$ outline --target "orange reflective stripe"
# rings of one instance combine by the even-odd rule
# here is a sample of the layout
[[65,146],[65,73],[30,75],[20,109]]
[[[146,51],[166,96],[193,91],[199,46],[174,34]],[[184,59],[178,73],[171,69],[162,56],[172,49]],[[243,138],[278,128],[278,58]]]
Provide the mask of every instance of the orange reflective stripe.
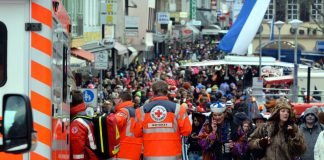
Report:
[[51,116],[51,101],[45,97],[33,91],[31,91],[31,104],[33,108],[34,109],[38,110],[38,111],[43,113],[47,115],[47,116]]
[[37,132],[37,136],[38,136],[37,138],[38,140],[46,145],[51,146],[51,133],[50,129],[47,128],[36,123],[32,124],[34,125],[34,128]]
[[31,152],[30,157],[31,160],[48,160],[48,158],[46,158],[34,152]]
[[53,55],[52,54],[52,44],[51,40],[48,39],[42,36],[35,32],[32,32],[31,35],[31,40],[32,44],[31,42],[32,47],[41,51],[42,52],[43,52],[49,56]]
[[37,80],[40,81],[45,84],[49,86],[50,88],[52,85],[52,74],[50,69],[34,61],[32,61],[31,64],[31,76]]
[[36,4],[38,3],[32,2],[32,18],[48,26],[48,27],[52,28],[52,14],[50,10],[46,8],[43,7],[43,6]]
[[23,160],[23,155],[22,154],[16,155],[18,154],[10,154],[1,152],[0,155],[0,159],[15,160]]

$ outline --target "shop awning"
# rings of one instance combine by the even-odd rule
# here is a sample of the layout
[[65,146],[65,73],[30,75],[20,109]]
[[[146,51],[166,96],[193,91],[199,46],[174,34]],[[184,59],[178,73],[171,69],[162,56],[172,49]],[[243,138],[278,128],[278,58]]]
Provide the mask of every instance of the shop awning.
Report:
[[324,52],[324,41],[317,41],[316,44],[316,50],[322,52]]
[[129,46],[131,47],[127,47],[129,48],[127,49],[133,53],[129,56],[129,62],[133,62],[133,61],[136,57],[138,55],[138,51],[133,47]]
[[71,53],[73,55],[76,57],[89,61],[93,62],[94,60],[94,55],[90,52],[80,49],[72,48]]
[[115,42],[114,44],[114,48],[118,51],[118,55],[122,55],[128,53],[128,49],[123,45],[118,42]]
[[85,67],[87,62],[85,61],[87,60],[80,59],[76,57],[73,56],[73,54],[70,58],[70,67],[73,69],[74,68],[78,69],[77,68]]
[[150,50],[151,47],[154,47],[153,40],[153,33],[146,33],[145,38],[145,44],[146,50]]

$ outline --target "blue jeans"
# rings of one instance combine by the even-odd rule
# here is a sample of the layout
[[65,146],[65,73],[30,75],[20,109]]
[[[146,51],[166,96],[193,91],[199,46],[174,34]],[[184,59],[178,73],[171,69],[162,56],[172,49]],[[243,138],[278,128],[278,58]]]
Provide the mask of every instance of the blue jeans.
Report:
[[189,160],[202,160],[202,155],[200,152],[200,154],[196,152],[189,152]]

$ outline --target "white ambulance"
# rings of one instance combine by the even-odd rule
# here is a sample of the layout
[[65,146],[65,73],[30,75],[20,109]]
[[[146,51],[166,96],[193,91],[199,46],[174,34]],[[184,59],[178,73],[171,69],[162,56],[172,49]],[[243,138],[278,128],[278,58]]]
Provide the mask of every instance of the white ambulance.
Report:
[[[0,0],[0,106],[3,128],[1,129],[2,137],[0,159],[29,159],[33,160],[52,159],[69,159],[69,91],[67,81],[69,67],[70,45],[70,20],[61,0]],[[37,132],[37,139],[35,142],[35,149],[31,151],[31,143],[33,132]],[[3,152],[17,153],[13,154]]]

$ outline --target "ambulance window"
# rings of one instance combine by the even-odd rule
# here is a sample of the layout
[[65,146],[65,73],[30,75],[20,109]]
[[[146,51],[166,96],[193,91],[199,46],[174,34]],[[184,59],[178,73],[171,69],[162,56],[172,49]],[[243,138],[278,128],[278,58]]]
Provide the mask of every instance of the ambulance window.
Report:
[[7,79],[7,72],[6,68],[7,62],[7,29],[5,24],[4,23],[0,21],[0,87],[4,85]]

